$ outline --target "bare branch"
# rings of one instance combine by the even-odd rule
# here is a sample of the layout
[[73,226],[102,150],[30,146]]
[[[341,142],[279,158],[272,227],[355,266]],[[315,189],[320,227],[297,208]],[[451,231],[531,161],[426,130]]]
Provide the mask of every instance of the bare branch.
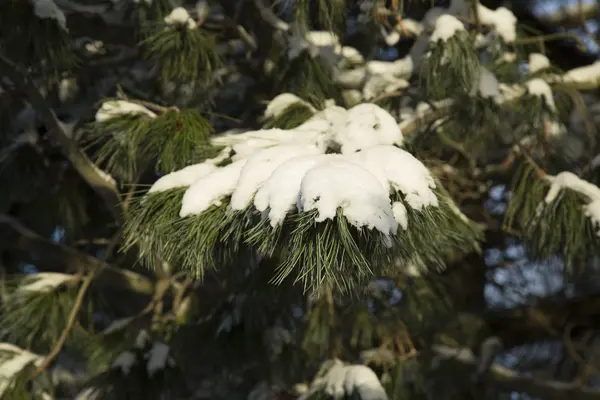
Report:
[[60,122],[54,112],[35,85],[29,76],[22,74],[16,65],[4,57],[0,55],[0,72],[12,81],[22,92],[27,98],[38,115],[47,127],[49,132],[61,147],[63,154],[68,158],[82,178],[100,195],[116,220],[122,223],[122,216],[121,203],[116,183],[112,177],[99,169],[79,147],[67,132],[64,125]]
[[63,270],[69,273],[86,273],[92,271],[98,271],[98,277],[96,282],[114,287],[118,286],[141,294],[150,295],[154,293],[154,283],[148,278],[135,272],[115,267],[103,261],[69,247],[53,242],[38,235],[10,216],[0,215],[0,226],[2,235],[0,241],[6,246],[12,246],[25,252],[30,261],[38,266],[49,264],[56,268],[64,265]]

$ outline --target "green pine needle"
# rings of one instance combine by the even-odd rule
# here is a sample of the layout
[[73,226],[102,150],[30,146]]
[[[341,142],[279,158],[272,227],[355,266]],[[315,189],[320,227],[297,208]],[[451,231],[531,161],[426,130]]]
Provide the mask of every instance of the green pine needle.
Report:
[[171,110],[159,116],[151,122],[151,129],[144,143],[144,152],[151,154],[160,154],[156,168],[158,172],[167,173],[180,169],[195,162],[200,162],[196,157],[201,153],[198,147],[209,148],[208,139],[214,130],[207,120],[203,118],[197,110],[185,109],[180,111]]
[[301,125],[314,115],[313,110],[305,104],[299,103],[294,103],[285,108],[279,115],[266,121],[263,126],[263,129],[279,128],[280,129],[293,129]]
[[151,118],[145,115],[123,115],[100,122],[95,122],[88,125],[84,139],[85,146],[93,151],[96,162],[109,173],[126,181],[130,182],[148,166],[150,155],[144,152],[143,142],[151,128]]
[[23,348],[31,349],[37,353],[45,353],[49,351],[61,335],[67,323],[68,317],[74,304],[77,293],[77,284],[66,287],[60,287],[47,292],[17,292],[19,286],[26,283],[33,278],[29,276],[15,278],[8,283],[11,288],[9,296],[4,300],[0,317],[0,323],[6,341],[14,343]]
[[459,32],[450,39],[433,44],[431,44],[431,52],[430,56],[424,59],[420,76],[421,84],[427,95],[434,100],[438,100],[449,97],[454,97],[460,93],[469,93],[472,89],[475,82],[479,68],[479,59],[472,39],[467,32]]
[[58,80],[63,72],[76,66],[77,59],[72,50],[68,33],[62,29],[56,20],[52,18],[40,18],[35,15],[32,2],[17,0],[2,0],[0,4],[0,54],[5,56],[15,63],[24,70],[36,75],[41,75],[53,81]]
[[[315,1],[309,0],[299,0],[294,3],[294,21],[299,23],[310,30],[325,30],[341,34],[343,34],[345,30],[346,16],[348,11],[344,0],[319,0]],[[311,12],[316,13],[315,18],[311,18]],[[312,6],[316,7],[313,10]]]
[[504,221],[505,226],[520,230],[531,254],[534,259],[546,260],[560,254],[569,268],[579,266],[588,261],[590,257],[598,253],[600,242],[590,219],[584,215],[582,208],[589,201],[581,195],[568,189],[561,190],[557,198],[549,204],[545,204],[544,199],[550,187],[549,183],[539,178],[533,167],[524,164],[514,180],[512,196]]
[[167,26],[160,29],[156,29],[140,43],[145,48],[148,57],[157,61],[160,65],[161,77],[164,82],[188,83],[198,81],[209,82],[212,78],[213,73],[221,63],[216,50],[216,44],[214,38],[200,28],[192,29],[182,26]]
[[147,169],[149,165],[154,164],[157,172],[162,173],[168,173],[182,168],[193,163],[200,162],[205,156],[213,156],[220,150],[210,145],[208,138],[213,132],[213,128],[201,115],[198,111],[190,109],[179,110],[169,110],[154,118],[143,115],[124,115],[112,118],[102,122],[95,122],[89,125],[85,139],[89,148],[95,150],[95,159],[100,164],[110,173],[127,181],[131,181]]
[[274,85],[274,89],[279,93],[288,92],[308,101],[319,109],[324,109],[326,99],[334,99],[337,104],[343,104],[343,99],[340,88],[334,82],[332,69],[326,62],[319,57],[313,58],[308,52],[304,52],[291,61],[284,57],[280,64],[281,71]]

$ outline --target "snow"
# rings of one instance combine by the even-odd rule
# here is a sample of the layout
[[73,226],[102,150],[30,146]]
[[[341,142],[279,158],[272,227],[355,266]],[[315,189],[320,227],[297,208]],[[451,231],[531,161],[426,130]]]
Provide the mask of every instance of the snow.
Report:
[[41,19],[54,19],[63,31],[68,32],[66,24],[66,18],[64,14],[56,4],[53,0],[30,0],[34,8],[34,12],[37,17]]
[[102,331],[103,336],[104,335],[108,335],[112,333],[116,332],[124,328],[130,324],[131,322],[135,320],[135,317],[129,317],[127,318],[123,318],[115,320],[107,327]]
[[306,106],[314,112],[316,112],[315,108],[307,102],[303,100],[299,97],[293,94],[289,93],[282,93],[271,100],[266,108],[264,115],[265,118],[275,118],[281,115],[285,110],[287,108],[293,104],[298,103],[302,104]]
[[300,194],[297,206],[300,211],[306,212],[314,209],[318,210],[317,223],[336,217],[337,209],[341,208],[343,214],[351,225],[359,227],[375,228],[386,235],[395,234],[397,229],[397,223],[394,218],[387,190],[380,183],[369,171],[357,164],[343,159],[343,156],[330,155],[330,159],[326,162],[321,163],[309,170],[304,176],[301,182]]
[[354,65],[359,65],[364,63],[364,58],[360,52],[354,48],[352,47],[347,46],[343,46],[341,49],[341,56],[351,64]]
[[432,43],[436,43],[440,41],[444,42],[454,37],[454,35],[465,30],[463,23],[455,17],[451,15],[446,14],[438,17],[435,23],[435,27],[434,31],[428,40]]
[[552,184],[544,200],[546,204],[548,204],[554,201],[562,189],[567,188],[583,195],[588,198],[590,202],[583,207],[584,215],[590,218],[595,228],[598,229],[597,234],[600,237],[600,188],[597,186],[580,178],[576,175],[570,172],[562,172],[555,176],[549,176],[545,178]]
[[232,194],[236,187],[237,182],[241,172],[247,160],[243,159],[234,162],[224,167],[218,169],[212,173],[194,182],[187,190],[184,195],[180,212],[181,217],[200,214],[213,205],[219,206],[224,198]]
[[164,22],[168,25],[174,25],[187,26],[187,28],[191,30],[196,28],[197,24],[191,17],[186,9],[182,7],[175,7],[171,12],[171,13],[164,18]]
[[477,94],[483,98],[490,98],[499,103],[501,100],[502,96],[500,92],[499,82],[495,75],[486,68],[481,65],[479,71],[478,83],[475,89]]
[[163,176],[154,183],[149,190],[148,193],[156,193],[176,188],[189,186],[199,179],[200,179],[215,171],[218,168],[212,163],[204,162],[197,164],[188,166],[182,169]]
[[37,355],[14,346],[10,346],[10,351],[14,352],[14,356],[0,363],[0,397],[2,397],[5,393],[13,384],[18,374],[31,364],[39,365],[42,362],[43,358]]
[[380,75],[373,75],[368,78],[363,88],[363,98],[366,100],[372,100],[382,95],[396,92],[402,89],[406,89],[409,86],[409,82],[391,75],[382,74]]
[[531,53],[529,56],[529,72],[532,74],[550,67],[550,62],[548,58],[544,55],[540,53]]
[[552,91],[548,83],[540,78],[535,78],[526,82],[526,87],[529,94],[535,96],[541,97],[545,103],[551,111],[556,111],[556,106],[553,97]]
[[125,115],[140,115],[144,114],[152,118],[156,118],[156,114],[141,105],[122,100],[111,100],[103,103],[101,107],[97,112],[95,116],[96,122],[103,122],[109,119]]
[[598,82],[600,79],[600,61],[596,61],[596,62],[590,65],[572,69],[567,72],[563,75],[563,81],[567,83],[577,83],[579,84],[591,82],[590,83]]
[[316,379],[313,383],[310,393],[315,390],[322,390],[326,394],[335,398],[341,398],[348,397],[372,400],[387,400],[388,397],[377,376],[369,367],[362,365],[345,365],[339,360],[331,360],[331,366],[323,376]]
[[114,361],[111,368],[117,368],[121,370],[125,375],[128,375],[132,367],[136,361],[136,356],[133,352],[129,351],[125,351],[120,354]]
[[478,8],[479,20],[482,25],[492,26],[496,34],[502,38],[507,43],[513,43],[516,39],[516,29],[517,19],[511,11],[504,7],[500,7],[496,10],[492,10],[478,3]]
[[292,158],[275,169],[271,175],[260,188],[256,194],[254,201],[254,206],[258,211],[263,212],[269,210],[268,218],[272,227],[280,225],[289,211],[296,205],[299,197],[302,179],[306,172],[321,162],[322,162],[330,157],[326,155],[315,155]]
[[263,150],[249,158],[242,169],[235,190],[232,195],[231,202],[231,206],[233,210],[243,210],[248,206],[256,192],[259,188],[278,166],[287,161],[295,157],[307,155],[316,155],[322,153],[315,145],[281,145]]
[[337,35],[331,32],[327,31],[311,31],[306,34],[306,39],[313,45],[319,47],[328,47],[332,46],[334,47],[339,45],[340,43],[339,39]]
[[368,147],[380,144],[397,145],[402,145],[403,141],[403,137],[400,129],[395,119],[384,109],[374,104],[364,103],[351,108],[347,113],[347,120],[344,128],[338,129],[335,133],[334,140],[340,145],[342,154],[352,153]]
[[395,220],[397,221],[404,230],[406,230],[408,226],[408,219],[407,210],[403,203],[401,202],[394,202],[392,206],[392,209]]
[[428,169],[416,158],[411,154],[404,150],[390,146],[374,146],[353,155],[357,162],[366,168],[381,181],[387,182],[385,188],[388,193],[399,191],[403,193],[405,202],[413,209],[419,211],[428,206],[438,207],[438,200],[432,189],[435,189],[436,185],[434,180]]
[[18,293],[22,293],[26,292],[31,293],[49,292],[63,284],[76,278],[75,276],[66,274],[58,273],[38,273],[32,276],[30,282],[33,281],[32,283],[28,283],[19,287],[17,290]]
[[155,342],[150,350],[148,355],[149,357],[147,365],[148,376],[152,376],[157,372],[164,369],[167,364],[169,352],[170,348],[166,344]]
[[597,229],[596,234],[600,237],[600,199],[593,201],[585,206],[584,207],[584,215],[588,217],[591,221],[595,229]]

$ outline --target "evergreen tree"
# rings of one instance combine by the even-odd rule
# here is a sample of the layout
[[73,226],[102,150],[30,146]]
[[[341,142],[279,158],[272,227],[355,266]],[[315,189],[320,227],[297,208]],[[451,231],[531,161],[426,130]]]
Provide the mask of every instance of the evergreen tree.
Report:
[[[0,5],[0,241],[0,399],[367,399],[599,398],[597,346],[599,284],[595,283],[600,241],[600,145],[597,141],[600,65],[578,49],[579,61],[560,59],[569,34],[535,32],[505,7],[473,0],[438,2],[358,0],[202,0],[195,2],[168,0],[1,0]],[[498,307],[491,292],[502,286],[517,293],[535,266],[537,287],[553,278],[544,292]],[[577,21],[595,16],[595,7],[579,4]],[[518,283],[506,278],[525,263],[530,267]]]

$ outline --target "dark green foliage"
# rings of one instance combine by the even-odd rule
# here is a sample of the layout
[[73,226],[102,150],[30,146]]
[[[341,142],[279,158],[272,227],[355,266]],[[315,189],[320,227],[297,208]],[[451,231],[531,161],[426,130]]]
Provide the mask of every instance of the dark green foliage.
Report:
[[0,55],[6,57],[24,70],[30,71],[30,73],[43,76],[51,80],[56,80],[60,78],[62,72],[76,66],[77,60],[72,50],[68,34],[54,18],[39,18],[35,15],[33,6],[30,1],[14,0],[3,0],[0,4]]
[[421,84],[426,94],[433,100],[438,100],[449,97],[454,97],[461,93],[470,93],[474,86],[479,69],[479,61],[472,38],[465,32],[458,32],[450,39],[431,44],[431,52],[429,56],[424,57],[420,73]]
[[334,99],[337,104],[343,104],[343,100],[340,88],[334,83],[332,67],[324,60],[319,57],[313,58],[308,52],[304,52],[291,61],[284,57],[280,62],[279,67],[281,70],[273,86],[277,94],[287,92],[292,93],[303,99],[308,101],[319,109],[324,108],[326,99]]
[[160,66],[160,74],[163,82],[188,83],[198,81],[208,82],[212,80],[212,75],[219,66],[221,62],[218,56],[214,38],[201,28],[189,29],[184,26],[165,26],[160,24],[140,43],[145,49],[148,57],[158,62]]
[[191,109],[182,110],[167,110],[155,118],[144,115],[123,115],[100,122],[90,123],[85,140],[89,147],[95,150],[95,158],[98,163],[106,168],[110,173],[127,181],[132,181],[153,164],[158,173],[168,173],[182,168],[192,163],[201,161],[202,157],[213,156],[219,149],[210,145],[208,138],[213,132],[212,126],[202,117],[198,111]]
[[61,335],[67,322],[68,316],[73,306],[77,291],[77,285],[73,283],[66,287],[61,287],[45,292],[36,292],[18,291],[17,286],[32,282],[36,277],[27,276],[20,278],[16,278],[9,283],[10,295],[3,301],[0,318],[0,322],[6,340],[19,346],[41,353],[48,352]]
[[97,375],[87,383],[86,387],[91,388],[94,394],[99,395],[101,399],[114,400],[144,399],[153,400],[166,400],[190,395],[182,372],[177,366],[170,354],[164,369],[160,369],[152,374],[148,371],[148,364],[150,360],[150,352],[154,343],[147,343],[142,346],[137,345],[125,350],[135,355],[135,361],[126,373],[117,366],[111,366],[104,372]]
[[335,32],[339,34],[344,34],[347,12],[345,0],[318,0],[314,1],[308,0],[299,0],[294,3],[294,21],[298,22],[306,27],[310,30],[326,30]]
[[153,268],[159,255],[168,262],[174,262],[174,257],[181,256],[174,249],[177,244],[171,235],[175,228],[175,223],[180,219],[179,214],[182,199],[187,188],[179,188],[160,192],[134,196],[125,215],[124,238],[123,251],[127,250],[136,245],[140,259],[146,266]]
[[521,232],[530,252],[530,257],[541,260],[547,259],[560,254],[570,267],[578,266],[588,260],[591,254],[596,254],[600,246],[600,241],[591,221],[583,212],[582,207],[590,201],[583,196],[568,189],[562,189],[556,199],[547,205],[544,200],[550,186],[548,182],[538,176],[535,169],[525,163],[513,181],[512,196],[505,218],[505,226],[516,229]]
[[292,129],[297,127],[305,122],[315,114],[312,109],[306,105],[298,102],[290,105],[283,110],[280,115],[277,116],[266,121],[263,126],[263,129],[277,128],[284,129]]
[[94,153],[95,161],[110,174],[130,182],[146,168],[149,162],[141,144],[149,134],[151,127],[151,118],[146,115],[124,115],[99,122],[90,123],[84,138],[86,144]]

